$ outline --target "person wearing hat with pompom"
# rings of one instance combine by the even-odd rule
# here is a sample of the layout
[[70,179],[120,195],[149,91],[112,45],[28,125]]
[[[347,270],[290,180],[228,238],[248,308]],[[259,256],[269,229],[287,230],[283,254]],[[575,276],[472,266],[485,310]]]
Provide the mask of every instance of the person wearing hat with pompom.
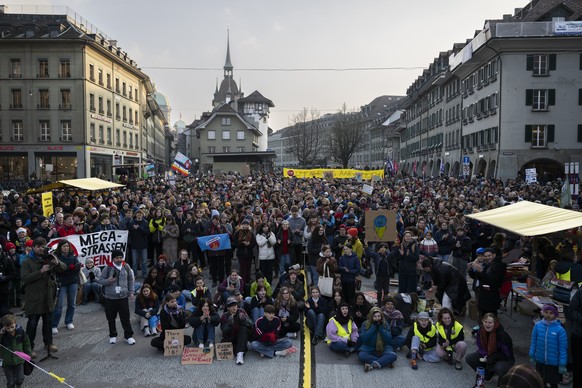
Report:
[[543,318],[535,324],[532,332],[529,356],[531,361],[544,380],[544,382],[552,387],[557,387],[562,380],[561,375],[567,373],[566,366],[568,355],[568,341],[566,331],[558,319],[558,308],[553,304],[545,304],[542,308],[542,314]]
[[117,249],[112,252],[112,261],[103,269],[99,283],[103,286],[105,312],[109,327],[109,344],[115,344],[117,335],[116,322],[116,318],[118,314],[123,328],[125,341],[130,345],[135,344],[130,318],[129,301],[134,299],[134,274],[129,265],[124,260],[124,255],[123,251]]

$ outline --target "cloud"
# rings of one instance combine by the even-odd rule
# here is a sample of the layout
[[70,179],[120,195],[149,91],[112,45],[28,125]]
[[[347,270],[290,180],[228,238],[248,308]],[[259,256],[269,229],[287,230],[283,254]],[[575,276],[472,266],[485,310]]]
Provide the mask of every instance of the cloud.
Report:
[[276,21],[274,21],[272,25],[272,30],[275,32],[279,32],[277,33],[284,31],[284,28],[282,24]]

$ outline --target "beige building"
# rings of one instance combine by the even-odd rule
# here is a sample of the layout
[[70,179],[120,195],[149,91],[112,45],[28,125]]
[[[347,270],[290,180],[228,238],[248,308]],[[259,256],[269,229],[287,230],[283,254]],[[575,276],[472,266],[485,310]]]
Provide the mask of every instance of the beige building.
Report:
[[42,181],[96,176],[112,179],[117,172],[115,165],[127,167],[124,172],[139,171],[142,164],[149,160],[160,165],[164,165],[164,127],[167,123],[155,100],[151,96],[155,91],[149,78],[117,43],[68,8],[49,8],[54,13],[16,14],[18,7],[0,7],[0,182],[20,186],[32,175]]

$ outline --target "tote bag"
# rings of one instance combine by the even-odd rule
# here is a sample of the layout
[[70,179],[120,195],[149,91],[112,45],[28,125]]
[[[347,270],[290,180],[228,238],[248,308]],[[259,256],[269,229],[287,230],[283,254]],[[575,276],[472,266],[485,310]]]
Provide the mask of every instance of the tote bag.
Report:
[[334,278],[329,276],[329,269],[327,268],[327,264],[324,264],[323,269],[323,277],[320,277],[318,283],[318,287],[319,285],[321,295],[328,297],[332,297],[333,295],[334,282]]

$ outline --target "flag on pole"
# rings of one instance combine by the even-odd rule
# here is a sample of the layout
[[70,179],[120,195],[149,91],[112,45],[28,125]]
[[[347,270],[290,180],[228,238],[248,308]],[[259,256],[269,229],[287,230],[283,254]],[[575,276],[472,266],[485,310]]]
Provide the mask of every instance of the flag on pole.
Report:
[[571,205],[571,199],[570,184],[568,180],[569,179],[566,179],[563,186],[562,186],[560,202],[560,207],[563,208],[568,205]]
[[180,152],[177,152],[175,159],[171,167],[172,169],[173,170],[179,173],[184,176],[188,176],[190,174],[191,160]]

